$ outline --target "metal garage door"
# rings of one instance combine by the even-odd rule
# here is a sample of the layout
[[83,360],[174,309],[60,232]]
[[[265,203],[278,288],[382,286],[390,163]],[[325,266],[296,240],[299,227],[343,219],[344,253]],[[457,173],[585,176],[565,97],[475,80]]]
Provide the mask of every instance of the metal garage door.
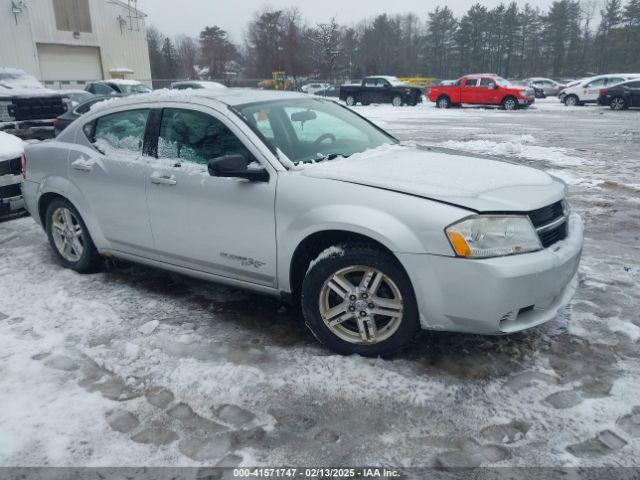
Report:
[[102,69],[100,57],[100,49],[96,47],[74,46],[47,44],[38,44],[37,47],[42,77],[45,82],[54,81],[71,81],[72,84],[78,81],[96,80],[102,78]]

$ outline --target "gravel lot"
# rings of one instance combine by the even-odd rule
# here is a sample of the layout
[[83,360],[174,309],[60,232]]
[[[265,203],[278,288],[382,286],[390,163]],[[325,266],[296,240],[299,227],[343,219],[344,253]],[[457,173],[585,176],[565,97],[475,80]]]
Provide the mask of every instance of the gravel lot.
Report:
[[586,219],[586,244],[580,272],[581,284],[573,303],[554,322],[507,338],[423,332],[405,352],[391,360],[337,357],[318,345],[299,319],[273,300],[159,271],[119,262],[94,275],[80,276],[57,265],[41,230],[29,217],[0,223],[0,466],[331,465],[448,466],[456,465],[541,466],[640,466],[640,111],[615,112],[599,107],[564,108],[556,99],[546,99],[526,111],[508,112],[479,108],[437,110],[430,104],[412,108],[376,106],[354,108],[403,140],[433,148],[446,148],[495,156],[544,169],[570,184],[572,207]]

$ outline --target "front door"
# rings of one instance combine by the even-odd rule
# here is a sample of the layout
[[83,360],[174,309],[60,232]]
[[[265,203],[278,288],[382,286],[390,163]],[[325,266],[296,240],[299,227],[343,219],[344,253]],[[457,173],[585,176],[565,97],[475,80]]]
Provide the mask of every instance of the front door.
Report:
[[239,179],[214,177],[209,174],[207,164],[210,159],[233,154],[241,154],[246,158],[248,168],[253,167],[257,155],[251,152],[238,137],[243,135],[227,118],[207,109],[188,109],[165,108],[162,113],[157,150],[159,166],[150,173],[148,180],[148,207],[157,254],[166,262],[213,274],[267,286],[276,286],[276,255],[274,207],[276,186],[276,176],[272,174],[268,182],[254,183]]
[[631,96],[632,106],[636,107],[640,107],[640,80],[628,83],[627,86],[629,90]]
[[114,250],[143,255],[153,247],[153,243],[147,215],[145,185],[149,173],[148,166],[142,156],[144,136],[149,109],[126,111],[105,115],[84,126],[83,131],[77,131],[79,137],[70,153],[69,177],[82,193],[88,211],[98,224],[103,235]]
[[600,90],[605,87],[606,78],[601,78],[590,82],[584,86],[583,90],[580,95],[580,101],[589,102],[594,102],[598,100]]

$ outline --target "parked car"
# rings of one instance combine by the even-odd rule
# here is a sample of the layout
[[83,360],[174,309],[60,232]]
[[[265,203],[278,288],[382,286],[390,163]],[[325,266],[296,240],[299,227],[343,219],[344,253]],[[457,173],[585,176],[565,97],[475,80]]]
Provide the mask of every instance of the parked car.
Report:
[[413,87],[404,83],[395,77],[389,76],[374,76],[364,78],[360,85],[354,84],[341,85],[338,97],[350,107],[359,103],[366,105],[373,103],[390,103],[395,106],[409,105],[414,106],[422,102],[422,90],[417,87]]
[[249,90],[201,90],[180,96],[163,93],[121,99],[91,111],[68,127],[56,140],[28,146],[23,191],[27,208],[46,232],[55,255],[64,266],[83,273],[96,267],[100,255],[121,258],[282,298],[300,304],[308,326],[320,341],[338,353],[374,356],[391,353],[406,344],[420,328],[505,335],[550,321],[574,294],[584,232],[580,217],[568,210],[564,183],[540,170],[494,160],[400,146],[394,137],[337,102],[299,93]]
[[69,104],[71,108],[75,108],[80,104],[96,96],[95,95],[85,90],[72,90],[60,90],[59,93],[65,98],[69,100]]
[[119,97],[122,95],[108,96],[109,97],[92,95],[92,98],[84,102],[57,118],[54,122],[54,128],[56,137],[71,124],[75,120],[88,112],[92,106],[103,101]]
[[0,219],[23,209],[24,205],[21,192],[22,170],[22,163],[21,158],[23,154],[24,146],[24,142],[17,137],[0,131]]
[[558,96],[558,100],[559,99],[561,103],[564,103],[564,99],[566,95],[565,91],[566,91],[567,88],[571,88],[581,83],[584,79],[579,79],[581,80],[575,80],[567,83],[564,87],[560,89]]
[[315,95],[322,97],[329,97],[334,98],[339,97],[339,90],[334,86],[329,86],[327,88],[315,91],[314,94]]
[[542,88],[531,85],[525,80],[509,80],[513,85],[521,87],[527,87],[533,89],[534,93],[534,97],[537,99],[541,99],[546,98],[546,96],[543,89]]
[[91,82],[86,85],[85,90],[99,96],[110,96],[127,95],[148,93],[152,91],[149,87],[142,83],[134,80],[114,79],[106,80]]
[[318,91],[327,89],[332,86],[331,85],[330,83],[310,83],[301,87],[301,91],[305,93],[314,94]]
[[68,110],[68,104],[60,93],[47,89],[35,78],[21,70],[10,68],[0,68],[0,130],[17,136],[23,139],[46,139],[54,136],[53,120]]
[[178,81],[180,82],[175,82],[170,85],[170,89],[178,90],[197,89],[224,89],[228,87],[218,82],[210,81]]
[[541,89],[543,92],[545,97],[552,96],[557,96],[565,85],[564,85],[549,78],[539,77],[533,77],[525,80],[527,85],[533,88]]
[[632,74],[626,73],[624,74],[611,74],[594,76],[583,80],[576,85],[567,88],[562,92],[564,97],[564,105],[571,106],[583,105],[587,103],[596,103],[600,94],[601,89],[610,87],[629,80],[640,77],[640,74]]
[[608,105],[613,110],[623,110],[632,107],[640,107],[640,78],[636,78],[636,79],[618,84],[609,88],[601,89],[598,99],[598,104],[603,105]]
[[429,100],[436,103],[437,107],[444,108],[464,104],[487,105],[495,105],[507,110],[514,110],[520,107],[527,107],[534,103],[536,97],[532,88],[514,85],[510,82],[496,75],[490,74],[476,74],[462,77],[456,81],[455,85],[429,87],[428,92]]

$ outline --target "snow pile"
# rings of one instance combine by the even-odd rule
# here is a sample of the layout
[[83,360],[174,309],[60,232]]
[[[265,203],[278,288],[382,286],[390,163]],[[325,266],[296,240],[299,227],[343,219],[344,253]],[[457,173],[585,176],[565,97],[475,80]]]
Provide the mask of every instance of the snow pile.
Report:
[[9,159],[13,159],[21,156],[24,152],[25,142],[19,138],[13,135],[8,134],[4,132],[0,132],[0,161]]

